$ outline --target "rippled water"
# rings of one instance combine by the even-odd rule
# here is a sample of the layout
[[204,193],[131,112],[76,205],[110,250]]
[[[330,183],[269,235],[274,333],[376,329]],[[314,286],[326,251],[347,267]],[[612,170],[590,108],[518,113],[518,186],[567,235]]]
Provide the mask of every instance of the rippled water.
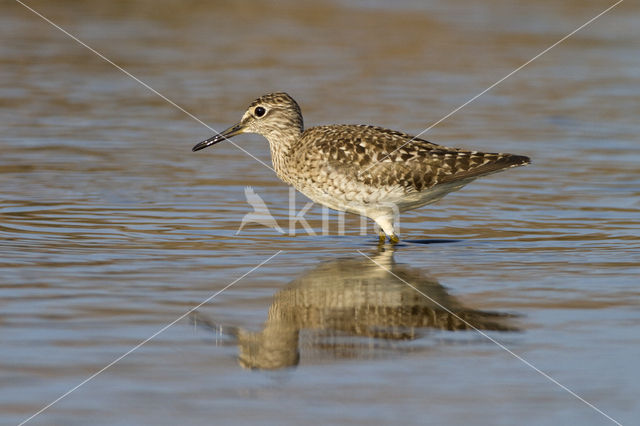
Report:
[[[248,184],[262,197],[281,227],[288,229],[289,191],[270,170],[228,143],[194,154],[189,149],[212,132],[16,3],[7,2],[0,17],[0,274],[0,424],[18,424],[155,333],[154,338],[40,414],[30,424],[374,423],[607,424],[608,419],[513,356],[520,356],[616,420],[631,425],[639,419],[640,369],[640,190],[638,5],[627,1],[429,131],[424,137],[445,145],[530,155],[533,165],[481,179],[432,206],[402,216],[402,245],[379,253],[373,229],[361,236],[359,218],[347,217],[343,236],[332,213],[328,235],[323,235],[322,209],[315,205],[306,215],[315,237],[299,225],[294,237],[252,224],[235,234],[249,208],[243,191]],[[344,1],[331,4],[276,4],[136,2],[31,2],[27,3],[217,130],[237,121],[250,100],[271,90],[288,90],[301,104],[307,125],[339,122],[376,124],[416,134],[606,8],[608,3],[588,2],[404,2],[391,8],[381,2]],[[233,139],[260,160],[270,163],[266,142],[255,135]],[[189,317],[184,314],[229,285]],[[461,330],[460,317],[482,331]],[[295,208],[299,212],[308,201],[298,193]]]

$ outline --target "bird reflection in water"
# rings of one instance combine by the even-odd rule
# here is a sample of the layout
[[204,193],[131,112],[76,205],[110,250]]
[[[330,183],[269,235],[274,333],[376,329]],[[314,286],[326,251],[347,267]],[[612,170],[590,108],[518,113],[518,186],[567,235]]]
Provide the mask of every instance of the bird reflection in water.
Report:
[[452,331],[467,330],[518,331],[509,324],[514,315],[476,310],[465,307],[436,280],[416,268],[393,262],[393,251],[387,250],[369,258],[360,256],[333,260],[323,263],[300,276],[275,295],[262,330],[257,332],[216,324],[200,313],[194,313],[191,318],[194,323],[230,337],[239,347],[238,363],[244,368],[273,370],[298,365],[300,358],[300,348],[320,350],[337,358],[363,357],[363,350],[378,351],[386,345],[417,339],[429,329]]

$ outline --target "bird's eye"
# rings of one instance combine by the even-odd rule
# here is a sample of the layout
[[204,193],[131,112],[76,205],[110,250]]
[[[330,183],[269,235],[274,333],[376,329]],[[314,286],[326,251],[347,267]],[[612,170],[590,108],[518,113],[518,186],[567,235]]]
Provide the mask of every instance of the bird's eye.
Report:
[[263,117],[266,112],[265,108],[260,106],[259,106],[255,108],[254,113],[256,117]]

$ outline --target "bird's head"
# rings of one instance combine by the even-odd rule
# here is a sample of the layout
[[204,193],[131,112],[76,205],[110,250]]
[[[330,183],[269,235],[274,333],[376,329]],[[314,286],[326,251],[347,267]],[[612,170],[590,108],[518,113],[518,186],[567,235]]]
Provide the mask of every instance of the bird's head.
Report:
[[257,133],[263,135],[270,141],[274,141],[292,134],[297,137],[303,130],[303,120],[300,108],[294,99],[285,92],[277,92],[262,96],[252,102],[239,122],[216,135],[195,145],[192,150],[197,151],[242,133]]

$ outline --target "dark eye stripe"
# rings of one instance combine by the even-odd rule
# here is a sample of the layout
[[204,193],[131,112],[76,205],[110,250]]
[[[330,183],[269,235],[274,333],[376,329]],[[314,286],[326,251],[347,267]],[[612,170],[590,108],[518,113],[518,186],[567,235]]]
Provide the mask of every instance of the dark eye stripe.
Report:
[[254,113],[256,116],[257,117],[262,117],[266,112],[265,108],[263,107],[259,106],[255,108]]

